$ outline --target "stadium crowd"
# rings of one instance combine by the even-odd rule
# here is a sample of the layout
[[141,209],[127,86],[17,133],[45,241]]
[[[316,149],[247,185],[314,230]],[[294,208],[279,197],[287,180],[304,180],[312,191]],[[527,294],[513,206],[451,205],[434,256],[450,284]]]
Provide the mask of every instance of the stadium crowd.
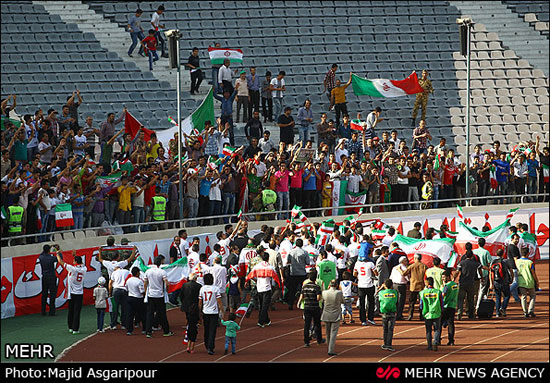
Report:
[[[269,312],[278,309],[301,309],[304,313],[304,345],[308,348],[313,337],[319,344],[328,343],[328,354],[334,356],[336,336],[341,325],[376,326],[379,317],[384,331],[382,349],[392,352],[393,330],[399,321],[425,321],[428,350],[438,350],[447,327],[447,346],[455,346],[455,320],[507,318],[509,305],[520,304],[524,318],[535,317],[536,290],[540,286],[534,262],[528,258],[529,249],[522,244],[521,236],[529,227],[521,222],[509,227],[509,235],[504,246],[492,253],[485,248],[485,239],[480,237],[475,250],[469,242],[455,264],[444,263],[438,258],[416,253],[412,263],[397,241],[397,230],[388,225],[383,236],[374,236],[378,223],[362,223],[348,219],[336,226],[323,246],[315,238],[320,229],[318,222],[300,230],[294,222],[275,228],[264,224],[258,234],[249,235],[247,221],[240,220],[235,227],[231,223],[219,232],[211,253],[199,253],[201,238],[189,238],[184,228],[173,239],[169,254],[171,264],[186,258],[189,274],[181,289],[169,293],[170,304],[180,306],[188,321],[183,339],[189,353],[194,353],[200,324],[204,331],[203,341],[208,354],[214,354],[217,326],[226,325],[225,354],[230,347],[235,354],[237,333],[243,321],[252,317],[260,328],[271,326]],[[98,313],[97,332],[124,330],[131,337],[137,327],[148,338],[154,337],[154,331],[162,328],[164,336],[172,336],[163,297],[167,292],[167,270],[160,267],[165,261],[165,255],[158,255],[145,272],[135,265],[136,247],[117,250],[113,237],[108,237],[107,246],[100,249],[98,259],[104,270],[94,291],[95,303]],[[50,245],[45,245],[39,261],[44,270],[54,269],[56,261],[69,270],[72,299],[81,303],[83,277],[75,279],[72,274],[87,272],[81,257],[75,256],[74,266],[63,262],[59,246],[53,245],[57,258],[52,256]],[[444,224],[437,230],[430,226],[423,235],[420,223],[415,223],[407,233],[409,238],[438,239],[452,234]],[[79,334],[80,306],[73,307],[68,311],[70,332]],[[46,315],[48,294],[56,295],[55,273],[52,286],[45,285],[42,302],[42,315]],[[112,297],[109,324],[104,328],[104,318],[108,297]],[[55,315],[55,308],[52,304],[49,315]],[[495,299],[487,297],[493,291]],[[358,313],[357,325],[353,316]],[[327,326],[323,332],[321,321]]]

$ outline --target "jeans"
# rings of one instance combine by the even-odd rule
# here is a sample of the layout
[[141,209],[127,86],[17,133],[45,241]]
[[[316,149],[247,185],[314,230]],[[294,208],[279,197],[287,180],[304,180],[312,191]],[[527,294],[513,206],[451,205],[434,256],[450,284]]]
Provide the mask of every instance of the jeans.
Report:
[[[508,192],[508,181],[498,182],[498,186],[495,194],[498,195],[506,195]],[[505,204],[511,202],[506,199],[502,198],[498,198],[500,199],[495,199],[494,202],[496,204]]]
[[231,346],[231,352],[234,354],[236,351],[236,337],[233,337],[225,336],[225,351],[228,351],[229,347],[230,344]]
[[[199,205],[198,198],[185,197],[185,203],[187,207],[188,211],[188,217],[186,218],[196,218],[198,214]],[[187,226],[190,227],[197,226],[197,224],[196,220],[190,220],[192,221],[187,221]]]
[[46,309],[49,297],[49,305],[50,309],[49,311],[50,315],[55,315],[56,305],[55,307],[55,302],[57,294],[57,279],[55,275],[50,276],[42,276],[42,286],[41,307],[41,311],[42,315],[46,315]]
[[383,336],[384,346],[391,347],[392,345],[393,335],[396,318],[396,313],[382,313]]
[[[131,47],[130,45],[128,52],[128,56],[132,54],[137,44],[139,38],[139,41],[142,41],[145,37],[143,32],[139,31],[140,32],[130,32],[130,36],[132,41]],[[140,45],[139,53],[142,54],[143,52],[143,46]]]
[[273,121],[273,103],[272,98],[266,98],[262,97],[262,109],[264,118],[264,122],[269,121]]
[[191,84],[190,91],[192,94],[199,91],[200,84],[202,83],[203,77],[202,72],[200,69],[190,73]]
[[[417,186],[409,186],[408,189],[408,195],[407,200],[410,201],[419,201],[419,197],[418,188]],[[410,206],[410,210],[417,210],[419,209],[419,205],[417,204],[411,204]]]
[[269,317],[268,312],[271,306],[271,294],[272,294],[271,290],[267,290],[269,291],[262,292],[258,292],[259,306],[260,304],[259,311],[258,323],[264,325],[270,322],[270,318]]
[[[222,201],[220,200],[210,200],[209,204],[208,215],[208,216],[212,216],[221,215],[222,205]],[[217,219],[211,219],[208,225],[213,225],[218,224],[219,220],[219,219],[215,218]]]
[[162,36],[163,36],[163,33],[159,31],[156,31],[155,36],[157,40],[160,47],[162,57],[163,56],[165,55],[165,41]]
[[433,205],[432,203],[433,208],[438,208],[439,204],[437,201],[439,199],[440,189],[441,186],[439,185],[434,185],[433,190],[433,201],[434,199]]
[[284,105],[284,98],[282,97],[272,97],[274,108],[273,118],[276,122],[281,114],[282,114]]
[[304,320],[305,318],[304,327],[304,343],[309,345],[310,339],[310,332],[312,321],[315,329],[315,335],[318,342],[322,341],[322,329],[320,321],[321,315],[321,310],[319,307],[314,309],[304,309]]
[[82,214],[73,214],[74,225],[74,229],[82,229],[83,227],[84,215]]
[[216,94],[221,93],[221,89],[222,90],[218,82],[218,78],[219,68],[217,67],[212,67],[212,84],[214,87],[214,91]]
[[304,144],[309,140],[310,140],[311,136],[310,132],[311,128],[307,126],[298,126],[298,130],[299,138]]
[[221,118],[221,122],[222,126],[225,126],[225,123],[228,122],[229,124],[229,135],[230,143],[233,147],[234,145],[234,129],[232,115],[222,115]]
[[97,315],[97,330],[102,331],[103,329],[104,323],[105,309],[103,308],[98,308],[96,309]]
[[432,347],[432,328],[434,331],[433,344],[438,345],[441,343],[441,318],[428,319],[425,319],[426,337],[428,347]]
[[99,213],[93,212],[92,215],[92,227],[100,227],[103,222],[105,219],[105,214],[103,213]]
[[[535,176],[533,177],[529,176],[527,182],[527,194],[535,194],[538,192],[537,177]],[[526,200],[529,202],[537,202],[537,197],[531,197]]]
[[[144,223],[145,221],[145,212],[144,207],[137,206],[133,206],[134,218],[134,223]],[[137,225],[134,229],[134,232],[143,231],[143,226],[138,227]]]
[[240,117],[241,107],[243,111],[242,116],[242,122],[247,122],[247,120],[249,112],[249,100],[247,96],[239,96],[237,101],[237,105],[236,122],[239,123],[240,119]]
[[[223,192],[225,193],[222,193],[223,204],[222,211],[222,215],[227,215],[232,214],[234,213],[235,203],[235,193],[227,192]],[[229,223],[229,218],[225,217],[227,218],[224,218],[224,223],[227,224]]]
[[443,309],[441,318],[441,322],[442,326],[448,326],[448,342],[453,343],[454,343],[455,327],[454,320],[455,316],[456,308],[447,307]]
[[[41,210],[40,212],[41,214],[41,220],[42,226],[40,230],[40,233],[45,233],[49,231],[50,221],[50,216],[48,213]],[[40,236],[39,238],[39,242],[42,242],[49,241],[51,237],[49,236]]]
[[510,293],[511,295],[514,299],[516,303],[519,302],[520,302],[518,291],[519,284],[518,283],[518,274],[517,270],[513,270],[514,278],[512,283],[510,286]]
[[[279,211],[284,210],[288,210],[289,208],[289,192],[287,191],[285,192],[277,192],[277,203],[278,209]],[[277,219],[282,220],[282,219],[286,219],[288,214],[286,213],[279,213]]]
[[153,62],[155,62],[159,60],[159,58],[156,51],[152,51],[150,50],[148,51],[149,63],[149,68],[151,72],[153,69]]
[[[497,315],[498,315],[501,308],[505,312],[510,299],[510,285],[507,283],[502,284],[495,281],[494,285],[495,301],[495,307]],[[502,303],[500,302],[502,298]]]

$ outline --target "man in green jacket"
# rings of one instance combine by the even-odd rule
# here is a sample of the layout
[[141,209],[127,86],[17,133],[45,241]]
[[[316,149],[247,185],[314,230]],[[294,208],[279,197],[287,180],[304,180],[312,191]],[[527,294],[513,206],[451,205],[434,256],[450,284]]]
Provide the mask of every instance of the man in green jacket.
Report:
[[454,319],[457,305],[459,288],[458,284],[453,281],[449,270],[446,270],[442,276],[443,285],[441,287],[443,299],[443,310],[441,318],[442,327],[448,327],[448,341],[447,345],[454,345],[454,338],[455,330]]
[[388,351],[394,351],[392,344],[393,335],[396,318],[398,294],[398,292],[393,289],[393,283],[391,279],[387,279],[379,288],[378,296],[380,305],[380,312],[382,316],[383,332],[383,337],[384,343],[381,348]]
[[[441,317],[443,306],[443,300],[441,291],[434,288],[434,281],[432,277],[428,277],[426,280],[427,287],[420,292],[420,310],[425,320],[426,336],[428,345],[427,349],[437,351],[438,345],[440,344],[441,332]],[[434,339],[432,344],[432,327],[434,331]]]

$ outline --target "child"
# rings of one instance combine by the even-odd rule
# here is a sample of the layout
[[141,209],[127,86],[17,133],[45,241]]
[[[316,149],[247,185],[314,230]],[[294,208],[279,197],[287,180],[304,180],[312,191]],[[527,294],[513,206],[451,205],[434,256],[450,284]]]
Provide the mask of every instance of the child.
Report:
[[157,40],[155,36],[155,30],[150,29],[146,38],[141,41],[141,44],[144,48],[145,53],[149,58],[149,68],[151,72],[153,69],[153,63],[159,60],[156,50],[157,50]]
[[[429,174],[425,173],[423,175],[423,185],[421,190],[422,192],[422,199],[426,201],[428,201],[432,199],[434,190],[433,185],[429,178]],[[429,202],[426,202],[421,204],[423,210],[429,208]]]
[[[385,203],[389,203],[392,202],[391,199],[391,190],[392,188],[389,182],[389,177],[384,175],[382,184],[380,184],[384,186],[383,202]],[[381,211],[384,211],[382,207]]]
[[380,313],[382,314],[383,332],[383,337],[384,343],[381,348],[388,351],[394,351],[392,345],[393,335],[396,318],[398,294],[396,290],[393,289],[393,283],[391,279],[387,279],[378,289],[378,294],[380,305]]
[[233,356],[236,352],[236,330],[240,330],[240,326],[235,322],[236,314],[232,312],[229,314],[228,321],[221,320],[222,325],[226,326],[225,341],[225,348],[224,355],[226,355],[229,347],[229,343],[231,343],[232,352]]
[[97,313],[97,332],[104,332],[103,328],[105,311],[107,307],[107,303],[106,301],[108,293],[107,289],[105,286],[106,281],[104,277],[98,277],[98,286],[94,288],[93,292],[93,296],[95,299],[95,306]]
[[[322,192],[322,207],[331,207],[332,205],[332,184],[330,181],[330,176],[326,173],[325,178],[323,183]],[[323,211],[324,215],[331,215],[331,210],[325,210]]]
[[342,324],[345,325],[346,323],[346,313],[348,313],[350,318],[349,323],[354,323],[353,316],[353,311],[352,307],[353,297],[352,286],[357,284],[351,281],[351,276],[350,272],[346,271],[343,274],[343,279],[340,283],[340,288],[343,293],[345,303],[342,306],[342,313],[343,319]]

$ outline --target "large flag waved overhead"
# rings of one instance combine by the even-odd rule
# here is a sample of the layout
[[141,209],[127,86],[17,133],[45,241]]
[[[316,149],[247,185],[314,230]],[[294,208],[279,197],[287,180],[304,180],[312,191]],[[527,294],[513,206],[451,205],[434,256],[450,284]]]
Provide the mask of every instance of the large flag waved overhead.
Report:
[[391,97],[399,97],[419,93],[423,91],[422,87],[419,85],[416,72],[412,72],[410,76],[403,80],[376,79],[372,80],[362,78],[354,74],[352,76],[352,85],[355,95],[366,95],[374,97],[390,98]]
[[496,255],[497,250],[500,248],[505,249],[505,241],[508,235],[508,228],[511,222],[507,220],[500,225],[486,232],[479,231],[467,225],[460,221],[459,224],[455,245],[455,250],[459,255],[463,255],[465,252],[465,246],[468,242],[472,244],[473,249],[478,248],[478,238],[484,238],[486,242],[484,248],[489,251],[492,255]]
[[443,264],[447,263],[451,257],[455,240],[451,238],[444,238],[428,240],[410,238],[399,234],[394,238],[394,242],[398,243],[400,248],[406,253],[410,263],[414,263],[414,254],[422,254],[422,262],[429,267],[433,266],[433,258],[436,257],[440,259]]
[[208,48],[211,64],[215,65],[219,65],[223,64],[223,62],[227,57],[231,63],[242,63],[243,59],[243,53],[241,49],[231,49],[210,47]]

